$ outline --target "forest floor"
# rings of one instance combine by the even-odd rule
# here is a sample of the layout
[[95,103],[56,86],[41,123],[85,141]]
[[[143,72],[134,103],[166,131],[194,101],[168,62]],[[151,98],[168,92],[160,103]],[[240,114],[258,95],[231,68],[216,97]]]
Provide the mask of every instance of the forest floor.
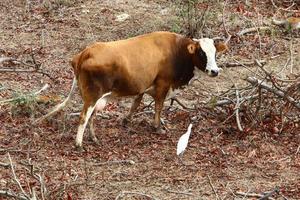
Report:
[[[163,134],[157,134],[152,131],[150,124],[153,117],[153,105],[149,107],[149,98],[140,107],[131,124],[126,127],[121,126],[122,117],[129,109],[130,99],[109,103],[102,116],[98,116],[95,121],[96,131],[100,144],[96,145],[88,140],[86,134],[83,142],[86,152],[77,152],[74,146],[74,140],[78,124],[78,115],[70,114],[80,112],[82,104],[78,91],[71,106],[50,119],[37,125],[31,123],[64,99],[70,90],[73,74],[69,61],[77,53],[92,42],[122,39],[157,30],[174,31],[184,33],[185,25],[180,16],[186,15],[182,1],[144,0],[86,0],[17,1],[1,0],[0,5],[0,57],[12,57],[34,65],[34,61],[40,65],[40,72],[47,73],[49,76],[34,72],[30,73],[0,73],[0,101],[11,98],[22,97],[8,104],[0,105],[0,165],[0,191],[8,191],[18,194],[23,194],[13,176],[12,169],[3,165],[11,158],[16,176],[25,193],[30,194],[34,187],[39,199],[213,199],[258,199],[247,194],[260,194],[278,189],[271,197],[275,199],[300,199],[300,124],[297,120],[292,127],[285,127],[279,134],[274,123],[257,124],[242,122],[246,131],[240,132],[234,119],[226,120],[233,112],[224,113],[203,103],[231,88],[234,82],[240,88],[248,84],[242,79],[247,76],[254,76],[257,71],[255,66],[225,68],[218,78],[209,78],[205,74],[190,86],[181,90],[177,96],[180,101],[195,109],[187,110],[174,103],[173,107],[168,100],[162,115],[167,131]],[[201,1],[196,6],[200,14],[208,7],[202,29],[198,36],[227,38],[223,22],[231,34],[247,28],[265,25],[273,27],[272,32],[252,33],[231,39],[229,52],[218,56],[219,63],[252,61],[256,59],[267,61],[265,68],[271,71],[280,71],[282,78],[292,77],[300,73],[300,37],[299,30],[288,32],[282,27],[272,25],[271,20],[274,15],[279,18],[290,16],[300,17],[300,4],[295,4],[287,10],[291,2],[277,3],[275,7],[269,0],[244,2],[229,0],[222,15],[225,1]],[[176,156],[176,146],[179,138],[186,130],[190,123],[194,124],[189,145],[181,160]],[[43,92],[39,100],[24,95],[37,91],[47,83],[51,86]],[[2,62],[0,68],[14,65],[24,69],[33,69],[28,65],[16,65],[16,62]],[[282,68],[289,56],[292,48],[293,65]],[[39,174],[47,191],[41,191],[40,183],[33,174]],[[125,13],[130,16],[123,21],[118,21],[118,16]],[[3,194],[0,199],[11,199]],[[237,195],[241,191],[246,195]]]

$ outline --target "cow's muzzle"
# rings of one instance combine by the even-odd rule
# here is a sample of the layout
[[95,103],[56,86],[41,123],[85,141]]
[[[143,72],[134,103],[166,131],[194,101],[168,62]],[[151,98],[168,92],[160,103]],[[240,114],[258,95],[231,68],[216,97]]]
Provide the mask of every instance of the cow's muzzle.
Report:
[[218,70],[214,69],[215,70],[206,70],[209,76],[214,77],[218,76],[220,71],[218,68]]

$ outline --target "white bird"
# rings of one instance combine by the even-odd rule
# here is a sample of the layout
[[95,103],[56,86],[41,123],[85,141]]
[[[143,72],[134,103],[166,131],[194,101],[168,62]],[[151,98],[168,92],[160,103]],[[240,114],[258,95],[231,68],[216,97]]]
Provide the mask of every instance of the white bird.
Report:
[[189,138],[191,133],[192,125],[193,124],[189,124],[189,126],[187,132],[180,137],[178,141],[177,148],[177,155],[183,154],[183,153],[185,150],[188,144]]

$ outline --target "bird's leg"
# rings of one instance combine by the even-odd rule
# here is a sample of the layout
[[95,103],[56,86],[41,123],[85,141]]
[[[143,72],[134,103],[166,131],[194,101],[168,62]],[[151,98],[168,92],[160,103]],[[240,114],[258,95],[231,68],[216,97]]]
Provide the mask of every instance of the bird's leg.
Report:
[[180,164],[186,167],[186,166],[190,166],[184,162],[183,158],[183,154],[181,154],[178,156],[179,162]]

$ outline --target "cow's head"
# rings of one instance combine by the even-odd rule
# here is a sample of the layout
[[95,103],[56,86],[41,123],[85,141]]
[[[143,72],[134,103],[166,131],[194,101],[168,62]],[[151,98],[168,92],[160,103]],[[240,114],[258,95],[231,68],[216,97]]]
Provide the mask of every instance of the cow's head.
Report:
[[203,38],[201,39],[194,39],[192,43],[191,43],[187,46],[188,50],[189,53],[192,54],[193,60],[194,65],[200,70],[208,73],[208,75],[214,77],[218,75],[220,71],[220,69],[217,65],[215,58],[216,58],[216,52],[218,52],[225,51],[223,50],[227,48],[224,44],[220,43],[215,44],[214,40],[212,39],[207,38]]

